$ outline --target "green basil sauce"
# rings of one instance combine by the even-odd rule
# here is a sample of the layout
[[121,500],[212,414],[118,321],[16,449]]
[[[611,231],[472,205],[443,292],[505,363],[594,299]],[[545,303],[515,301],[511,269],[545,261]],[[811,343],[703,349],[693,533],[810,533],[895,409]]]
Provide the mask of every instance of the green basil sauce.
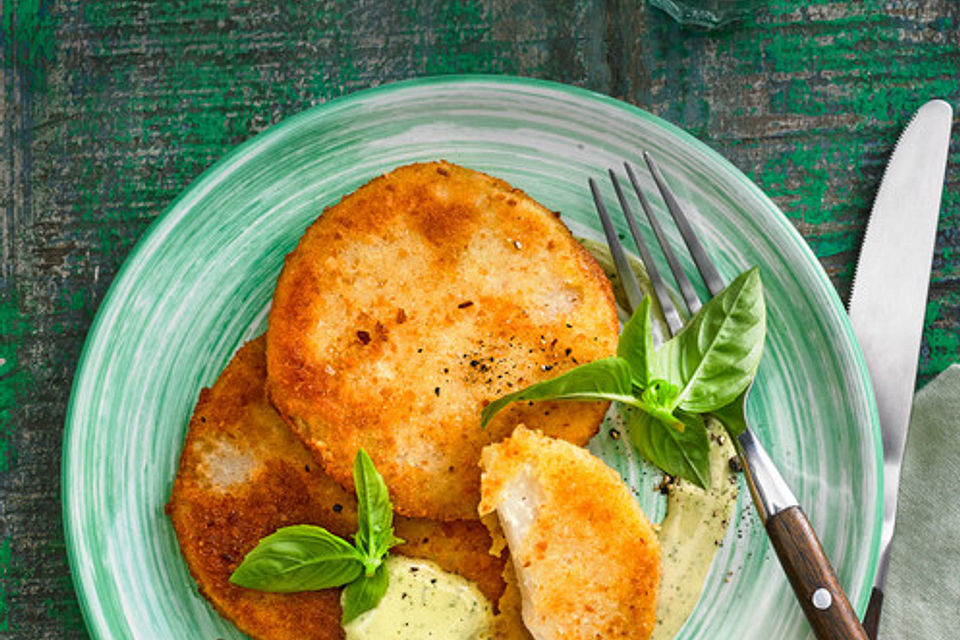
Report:
[[490,603],[473,583],[460,576],[445,571],[432,562],[392,555],[386,562],[389,579],[389,586],[383,598],[375,608],[359,616],[344,626],[347,640],[492,640],[493,611]]
[[708,426],[711,441],[710,454],[711,489],[706,491],[689,482],[677,481],[669,486],[666,515],[660,526],[662,577],[657,609],[657,623],[651,640],[668,640],[678,633],[695,607],[717,551],[722,544],[730,521],[734,516],[738,493],[737,474],[731,470],[729,460],[736,455],[730,439],[722,425],[711,419]]

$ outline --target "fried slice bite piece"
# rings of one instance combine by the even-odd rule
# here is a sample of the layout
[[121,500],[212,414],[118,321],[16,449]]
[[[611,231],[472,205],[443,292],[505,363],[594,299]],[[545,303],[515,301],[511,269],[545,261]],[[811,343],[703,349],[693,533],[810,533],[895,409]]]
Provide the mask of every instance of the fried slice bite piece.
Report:
[[498,603],[498,613],[494,619],[494,634],[495,640],[531,640],[530,632],[524,624],[522,617],[522,599],[516,574],[512,562],[506,561],[504,566],[503,575],[505,587]]
[[500,179],[444,162],[407,165],[370,182],[325,211],[305,233],[296,249],[288,256],[273,297],[268,330],[268,392],[273,404],[335,479],[346,487],[352,487],[352,461],[358,447],[367,450],[392,492],[398,514],[439,519],[475,518],[479,495],[479,457],[482,446],[505,437],[518,421],[582,445],[595,433],[606,408],[606,403],[550,402],[516,405],[501,413],[486,430],[480,428],[480,410],[497,397],[589,361],[615,354],[618,326],[611,286],[598,265],[553,213]]
[[[212,387],[202,391],[190,425],[170,500],[167,506],[184,557],[200,591],[222,615],[253,638],[267,640],[329,640],[343,638],[339,589],[287,594],[273,594],[238,587],[227,580],[232,572],[261,538],[286,525],[314,523],[348,539],[356,530],[356,498],[327,476],[268,403],[264,393],[265,369],[264,342],[262,337],[242,347]],[[401,554],[430,560],[477,583],[480,590],[495,604],[503,591],[502,572],[505,562],[488,554],[491,540],[485,528],[477,521],[436,522],[399,517],[395,519],[396,534],[408,542],[393,551]]]
[[496,512],[498,517],[491,527],[494,539],[499,539],[498,524],[508,544],[522,599],[522,619],[535,640],[647,639],[653,631],[660,576],[660,544],[652,526],[620,477],[608,466],[585,449],[519,426],[508,439],[483,449],[481,516]]

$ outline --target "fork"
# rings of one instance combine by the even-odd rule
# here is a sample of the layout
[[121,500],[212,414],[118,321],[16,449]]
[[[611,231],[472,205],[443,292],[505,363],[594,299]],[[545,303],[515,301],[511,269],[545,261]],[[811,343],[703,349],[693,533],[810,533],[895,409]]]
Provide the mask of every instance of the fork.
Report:
[[[852,639],[867,640],[867,636],[847,598],[825,553],[797,499],[748,424],[739,436],[730,433],[741,462],[745,478],[757,510],[779,559],[816,637],[822,640]],[[710,295],[715,296],[725,287],[724,282],[697,237],[688,219],[652,157],[643,151],[643,158]],[[616,196],[647,271],[656,298],[667,324],[669,336],[682,330],[684,323],[639,229],[615,172],[610,168],[609,174]],[[681,265],[639,184],[633,166],[624,162],[625,170],[680,291],[681,297],[691,316],[702,306],[701,300]],[[612,257],[626,295],[630,314],[644,297],[612,223],[596,182],[591,178],[589,183]]]

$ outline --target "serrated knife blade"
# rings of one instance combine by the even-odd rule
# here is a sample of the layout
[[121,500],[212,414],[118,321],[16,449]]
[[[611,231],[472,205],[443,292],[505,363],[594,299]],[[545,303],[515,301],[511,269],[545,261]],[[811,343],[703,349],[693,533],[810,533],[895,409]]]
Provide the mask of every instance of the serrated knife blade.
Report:
[[870,215],[857,266],[849,306],[850,320],[863,352],[876,397],[883,442],[884,513],[879,561],[873,589],[864,622],[864,628],[872,639],[876,639],[895,521],[901,465],[910,417],[949,142],[953,108],[943,100],[932,100],[919,109],[898,140],[887,166]]

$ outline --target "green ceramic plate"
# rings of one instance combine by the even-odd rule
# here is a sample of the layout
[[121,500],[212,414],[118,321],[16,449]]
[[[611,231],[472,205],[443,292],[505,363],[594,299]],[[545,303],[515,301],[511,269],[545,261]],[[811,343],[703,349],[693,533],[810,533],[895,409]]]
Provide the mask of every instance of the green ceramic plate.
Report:
[[[682,202],[687,203],[713,257],[726,277],[759,263],[767,286],[769,321],[767,350],[749,407],[759,434],[799,496],[855,606],[863,610],[874,572],[880,520],[879,435],[869,380],[841,304],[815,257],[774,204],[728,162],[682,131],[638,109],[580,89],[515,78],[459,77],[406,82],[359,93],[304,112],[253,138],[207,171],[155,222],[125,264],[97,314],[77,372],[68,415],[64,448],[63,497],[69,554],[76,587],[91,635],[101,639],[243,638],[196,594],[164,511],[187,422],[201,387],[211,384],[236,348],[264,330],[267,310],[283,258],[321,210],[379,174],[408,162],[443,158],[501,177],[526,191],[580,230],[598,228],[586,181],[645,149],[655,154]],[[808,628],[749,503],[741,506],[692,618],[678,638],[808,638]],[[592,445],[633,483],[643,483],[643,469],[623,443],[601,435]],[[644,505],[655,514],[660,507],[647,490]]]

